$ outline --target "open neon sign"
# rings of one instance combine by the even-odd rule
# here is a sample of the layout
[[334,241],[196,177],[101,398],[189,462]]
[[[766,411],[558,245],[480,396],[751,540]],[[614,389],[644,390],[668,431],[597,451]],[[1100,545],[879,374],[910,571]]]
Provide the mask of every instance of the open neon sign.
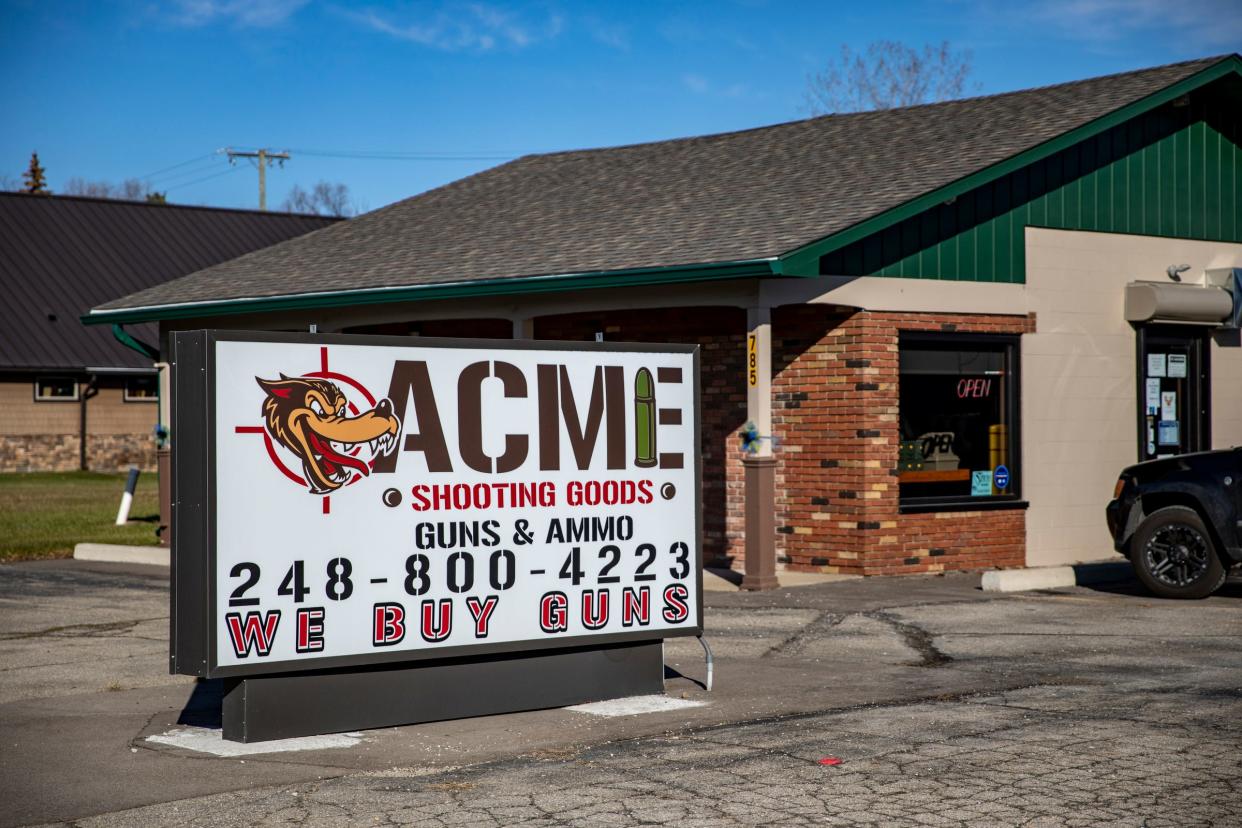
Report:
[[992,389],[993,380],[990,378],[964,378],[959,380],[957,387],[957,395],[959,399],[974,398],[985,398],[990,396]]

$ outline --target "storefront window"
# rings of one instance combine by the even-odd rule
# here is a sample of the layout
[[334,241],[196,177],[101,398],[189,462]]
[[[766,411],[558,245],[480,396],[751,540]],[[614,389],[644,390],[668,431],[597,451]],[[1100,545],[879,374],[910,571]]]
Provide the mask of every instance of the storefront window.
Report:
[[978,335],[936,335],[911,333],[901,335],[899,362],[899,410],[901,439],[898,472],[902,505],[965,503],[1018,498],[1017,416],[1017,337]]

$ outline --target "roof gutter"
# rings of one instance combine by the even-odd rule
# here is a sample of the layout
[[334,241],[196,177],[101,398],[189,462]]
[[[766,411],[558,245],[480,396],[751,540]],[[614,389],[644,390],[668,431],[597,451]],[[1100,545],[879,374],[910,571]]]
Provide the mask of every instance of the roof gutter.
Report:
[[85,325],[113,323],[114,336],[128,346],[150,347],[137,342],[120,327],[126,323],[214,316],[287,311],[460,298],[554,292],[574,290],[762,277],[780,275],[779,263],[774,257],[730,262],[539,276],[281,295],[112,309],[94,309],[79,318]]

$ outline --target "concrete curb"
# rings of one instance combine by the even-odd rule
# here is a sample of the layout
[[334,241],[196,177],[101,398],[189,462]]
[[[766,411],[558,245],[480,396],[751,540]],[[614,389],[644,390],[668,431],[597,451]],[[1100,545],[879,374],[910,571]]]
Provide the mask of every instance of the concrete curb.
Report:
[[1133,574],[1128,562],[1122,560],[1107,560],[1066,566],[1040,567],[985,572],[982,576],[981,587],[985,592],[1013,592],[1110,583],[1129,580]]
[[168,548],[157,546],[137,546],[91,543],[80,543],[75,546],[73,558],[77,560],[165,566],[170,565]]

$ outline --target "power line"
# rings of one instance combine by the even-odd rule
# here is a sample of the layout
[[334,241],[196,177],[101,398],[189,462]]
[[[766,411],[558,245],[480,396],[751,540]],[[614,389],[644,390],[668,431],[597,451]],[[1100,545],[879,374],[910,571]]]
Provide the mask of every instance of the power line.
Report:
[[165,188],[169,191],[216,178],[238,172],[244,169],[244,167],[231,167],[223,171]]
[[192,166],[186,167],[180,170],[152,178],[142,179],[146,184],[160,184],[172,186],[179,182],[218,168],[217,164],[210,162],[205,163],[201,162]]
[[177,169],[215,156],[219,154],[218,151],[203,156],[199,156],[161,169],[140,177],[139,180],[148,180],[171,170]]
[[303,155],[364,160],[445,161],[508,160],[518,157],[521,153],[502,154],[498,153],[486,153],[470,154],[431,151],[415,152],[365,151],[303,149],[292,149],[289,151]]

